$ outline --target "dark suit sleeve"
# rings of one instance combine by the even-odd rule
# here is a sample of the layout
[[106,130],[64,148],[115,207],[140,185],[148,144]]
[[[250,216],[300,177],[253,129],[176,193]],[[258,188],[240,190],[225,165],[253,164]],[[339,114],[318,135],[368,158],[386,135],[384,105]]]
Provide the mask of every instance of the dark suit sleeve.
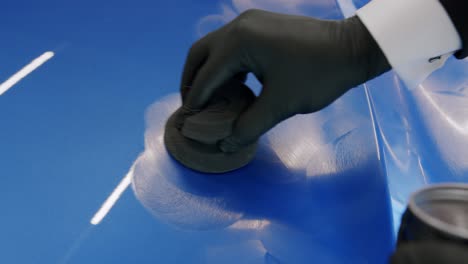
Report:
[[468,57],[468,0],[439,0],[449,15],[457,30],[461,38],[462,42],[462,49],[455,53],[455,55],[458,59],[462,59]]

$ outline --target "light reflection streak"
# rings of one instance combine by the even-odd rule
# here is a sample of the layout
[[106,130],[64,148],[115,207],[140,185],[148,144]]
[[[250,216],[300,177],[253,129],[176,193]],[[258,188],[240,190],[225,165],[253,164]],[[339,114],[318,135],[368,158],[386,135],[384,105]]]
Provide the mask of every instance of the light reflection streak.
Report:
[[93,226],[89,226],[79,234],[78,238],[77,238],[66,252],[65,254],[58,263],[61,264],[68,264],[72,259],[74,256],[80,249],[82,245],[90,235],[93,230]]
[[374,140],[376,148],[376,152],[378,160],[381,160],[379,145],[377,134],[378,125],[375,119],[374,115],[375,115],[374,111],[375,108],[372,100],[369,94],[368,88],[366,83],[363,84],[363,85],[366,98],[369,108],[369,113],[371,120],[372,128],[374,135]]
[[443,118],[447,123],[457,131],[462,134],[464,135],[468,134],[468,127],[467,125],[463,126],[461,126],[441,109],[441,108],[428,93],[426,89],[421,85],[420,86],[420,90],[422,94],[426,97],[428,101],[434,108]]
[[422,158],[418,157],[418,164],[421,174],[423,178],[424,182],[426,185],[430,183],[429,182],[427,178],[425,170],[422,164],[421,159]]
[[29,63],[29,64],[24,67],[0,85],[0,96],[12,87],[21,80],[39,67],[54,56],[54,52],[48,51],[43,54]]
[[133,167],[132,167],[125,177],[124,177],[118,185],[111,194],[105,201],[101,207],[96,213],[91,220],[91,224],[95,225],[99,224],[112,208],[120,197],[130,184],[133,176]]

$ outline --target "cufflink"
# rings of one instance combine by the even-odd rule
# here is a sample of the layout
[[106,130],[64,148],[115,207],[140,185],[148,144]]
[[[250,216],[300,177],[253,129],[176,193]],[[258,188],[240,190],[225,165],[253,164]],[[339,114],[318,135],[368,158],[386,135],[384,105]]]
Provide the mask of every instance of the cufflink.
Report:
[[432,63],[433,62],[441,59],[441,56],[435,56],[437,57],[433,57],[428,60],[429,63]]

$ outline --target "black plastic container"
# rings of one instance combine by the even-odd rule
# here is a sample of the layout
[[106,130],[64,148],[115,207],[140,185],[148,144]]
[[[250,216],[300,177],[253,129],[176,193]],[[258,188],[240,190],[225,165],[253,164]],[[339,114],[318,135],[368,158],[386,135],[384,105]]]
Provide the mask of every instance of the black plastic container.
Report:
[[408,242],[439,240],[443,240],[458,243],[456,244],[468,245],[468,184],[442,184],[432,186],[418,191],[411,196],[408,207],[403,216],[402,221],[398,235],[398,245]]

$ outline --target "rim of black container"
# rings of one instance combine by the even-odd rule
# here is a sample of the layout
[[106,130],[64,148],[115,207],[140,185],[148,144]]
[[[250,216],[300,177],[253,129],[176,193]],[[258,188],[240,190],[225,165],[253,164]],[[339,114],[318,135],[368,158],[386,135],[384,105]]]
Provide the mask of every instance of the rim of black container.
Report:
[[427,202],[444,199],[444,200],[461,201],[468,203],[468,184],[455,183],[453,184],[436,184],[413,193],[410,198],[409,204],[409,208],[413,213],[417,217],[422,221],[438,230],[453,236],[466,240],[468,240],[468,229],[452,225],[436,218],[427,213],[417,205],[424,201]]

